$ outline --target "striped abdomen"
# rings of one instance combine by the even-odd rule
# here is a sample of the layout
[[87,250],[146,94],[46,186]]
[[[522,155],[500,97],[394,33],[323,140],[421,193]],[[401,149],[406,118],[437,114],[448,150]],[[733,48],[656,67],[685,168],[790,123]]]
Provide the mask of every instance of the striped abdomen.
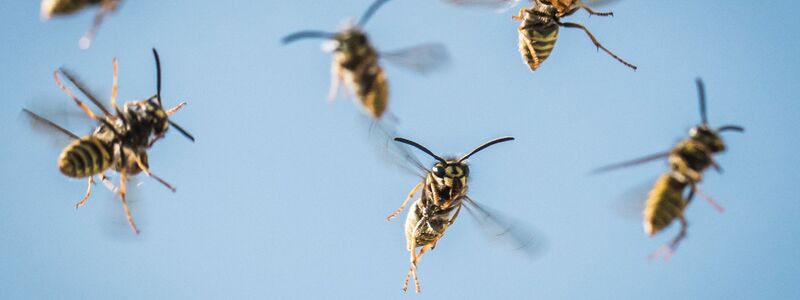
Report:
[[680,175],[673,172],[669,172],[660,177],[649,194],[644,211],[644,229],[647,234],[652,236],[668,226],[674,219],[682,215],[686,204],[683,195],[683,191],[687,185],[684,181],[676,177]]
[[70,14],[75,12],[83,8],[88,5],[100,4],[104,0],[43,0],[41,6],[41,13],[43,17],[50,17],[54,15],[61,15]]
[[376,119],[380,118],[387,108],[388,102],[388,83],[385,77],[385,73],[377,61],[377,57],[372,57],[372,59],[368,59],[361,62],[358,67],[352,70],[345,69],[345,82],[371,116]]
[[105,143],[93,135],[90,135],[74,141],[68,146],[64,150],[61,154],[58,163],[60,171],[65,175],[71,177],[87,177],[102,173],[112,165],[111,145]]
[[462,204],[453,205],[445,209],[439,209],[433,205],[424,206],[424,202],[430,202],[419,199],[412,205],[405,223],[405,233],[407,241],[407,249],[413,252],[412,245],[412,240],[416,247],[420,247],[435,243],[441,238],[449,226],[452,212]]
[[555,23],[541,24],[530,24],[526,22],[524,26],[519,28],[519,45],[523,60],[528,64],[531,70],[535,71],[543,61],[549,57],[554,47],[557,40],[559,30],[559,26]]

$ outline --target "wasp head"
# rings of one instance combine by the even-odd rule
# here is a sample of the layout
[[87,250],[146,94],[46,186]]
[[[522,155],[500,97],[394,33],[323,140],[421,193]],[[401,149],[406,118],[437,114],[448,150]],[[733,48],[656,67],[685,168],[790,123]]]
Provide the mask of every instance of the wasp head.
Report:
[[365,33],[356,27],[352,27],[341,32],[336,35],[335,38],[334,44],[332,48],[333,51],[349,53],[356,52],[360,49],[365,49],[369,42],[367,37]]
[[453,189],[459,189],[462,187],[466,186],[466,182],[469,175],[469,168],[467,164],[459,161],[451,160],[444,163],[438,162],[433,166],[430,172],[434,179],[440,184]]
[[714,153],[721,152],[725,150],[725,145],[721,137],[718,132],[704,125],[699,125],[694,127],[689,131],[689,135],[691,139],[697,141],[705,146]]

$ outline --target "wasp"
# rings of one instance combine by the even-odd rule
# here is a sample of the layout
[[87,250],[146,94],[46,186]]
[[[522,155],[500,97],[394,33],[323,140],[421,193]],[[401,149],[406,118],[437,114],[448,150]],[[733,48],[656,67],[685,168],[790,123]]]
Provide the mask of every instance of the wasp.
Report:
[[680,243],[686,237],[688,224],[684,216],[684,211],[693,198],[695,194],[699,194],[718,210],[723,211],[722,207],[700,190],[699,185],[706,170],[711,167],[721,172],[721,167],[714,159],[715,155],[725,151],[726,147],[720,133],[728,131],[743,132],[744,128],[737,125],[726,125],[715,129],[710,126],[707,119],[705,89],[702,80],[698,78],[696,82],[700,107],[701,123],[690,129],[688,138],[683,139],[669,151],[654,154],[633,160],[615,164],[596,169],[595,173],[608,171],[652,161],[667,158],[670,170],[659,177],[647,197],[643,214],[644,218],[643,225],[645,233],[649,236],[653,236],[669,226],[674,220],[679,220],[681,227],[679,233],[665,247],[654,253],[652,257],[665,250],[667,260],[677,249]]
[[[183,102],[168,110],[162,109],[161,92],[161,79],[160,62],[157,51],[153,49],[157,70],[157,94],[145,100],[125,102],[122,109],[116,103],[118,75],[118,65],[116,57],[113,61],[113,82],[110,101],[115,113],[111,113],[99,100],[68,71],[62,68],[54,72],[54,78],[57,84],[89,118],[98,122],[98,126],[92,134],[81,137],[45,118],[26,109],[22,109],[33,120],[56,130],[70,137],[72,141],[61,153],[58,160],[58,168],[65,176],[75,178],[88,178],[88,185],[86,193],[76,205],[76,209],[84,205],[91,194],[95,176],[106,182],[105,172],[110,169],[120,174],[119,192],[127,220],[134,233],[139,233],[128,206],[126,198],[126,181],[128,176],[136,175],[142,172],[155,179],[174,192],[177,191],[174,187],[150,171],[148,161],[147,150],[157,141],[163,137],[171,125],[194,142],[194,137],[181,127],[168,118],[187,104]],[[63,75],[102,111],[102,115],[96,114],[61,81],[59,74]]]
[[[416,160],[412,161],[423,174],[423,178],[411,191],[401,206],[397,210],[387,217],[387,221],[399,215],[405,208],[411,199],[421,190],[419,197],[412,204],[405,222],[405,235],[407,243],[407,249],[410,253],[410,267],[403,286],[403,292],[407,291],[411,275],[413,275],[417,294],[421,291],[417,271],[417,265],[423,254],[435,247],[446,231],[456,220],[463,206],[480,220],[487,220],[503,227],[507,227],[496,217],[472,199],[467,194],[470,170],[467,159],[476,153],[495,144],[514,140],[514,137],[502,137],[487,142],[479,146],[465,155],[458,158],[444,158],[435,154],[427,148],[416,142],[396,136],[395,141],[412,146],[431,156],[437,161],[429,171]],[[528,243],[517,236],[517,242]],[[476,215],[473,210],[473,208],[483,216]],[[509,227],[502,230],[508,231]],[[408,158],[414,158],[409,154]]]
[[[621,58],[603,46],[593,34],[583,25],[571,22],[563,22],[560,18],[570,16],[582,9],[591,15],[602,16],[613,16],[613,12],[597,12],[581,0],[532,0],[529,7],[520,9],[518,14],[511,18],[523,23],[518,27],[519,35],[519,50],[524,61],[532,71],[536,71],[539,67],[551,54],[555,46],[558,36],[561,27],[581,29],[586,33],[596,47],[602,50],[627,67],[636,70],[636,66]],[[480,5],[498,7],[514,7],[519,0],[449,0],[448,2],[459,5]]]
[[103,21],[107,15],[117,10],[122,0],[43,0],[41,4],[41,16],[44,21],[54,16],[59,16],[72,14],[85,8],[92,7],[99,7],[92,24],[89,29],[80,40],[79,44],[82,49],[86,49],[90,47],[92,40]]
[[387,109],[389,98],[389,86],[384,70],[379,62],[380,58],[388,60],[417,72],[424,73],[437,68],[448,59],[447,51],[441,44],[426,44],[390,52],[378,52],[372,45],[363,29],[369,19],[389,0],[376,0],[366,11],[354,26],[350,21],[344,29],[336,33],[310,30],[296,32],[281,39],[283,44],[288,44],[298,40],[310,38],[324,39],[332,42],[326,47],[332,50],[333,58],[331,70],[332,76],[328,99],[332,102],[336,97],[340,84],[343,82],[350,95],[354,95],[361,105],[373,119],[380,119]]

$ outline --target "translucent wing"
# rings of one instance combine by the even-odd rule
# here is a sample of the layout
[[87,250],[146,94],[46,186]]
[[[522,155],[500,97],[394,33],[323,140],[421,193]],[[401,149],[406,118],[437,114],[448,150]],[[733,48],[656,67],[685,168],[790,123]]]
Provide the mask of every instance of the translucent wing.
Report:
[[468,196],[463,199],[463,206],[474,218],[480,226],[492,240],[500,242],[510,243],[516,251],[521,251],[530,257],[536,257],[541,255],[546,249],[546,243],[542,235],[538,234],[531,228],[518,221],[511,218],[477,203]]
[[76,87],[96,106],[107,116],[112,114],[109,111],[102,103],[77,77],[74,73],[65,68],[60,68],[59,71]]
[[[47,136],[50,147],[60,149],[66,146],[74,140],[80,139],[80,136],[61,126],[51,120],[29,110],[23,108],[20,114],[20,121],[28,124],[31,129],[36,133]],[[66,115],[56,115],[60,117],[64,117]],[[59,119],[64,119],[66,118],[56,118]]]
[[380,158],[392,165],[421,178],[427,174],[427,168],[404,146],[392,140],[399,135],[394,128],[384,123],[378,122],[372,122],[369,128],[369,138],[370,142],[374,147]]
[[607,6],[619,1],[620,0],[582,0],[581,2],[591,7],[602,7]]
[[636,185],[629,188],[616,198],[608,207],[618,216],[627,219],[641,220],[648,194],[653,187],[654,184],[658,178],[657,176],[653,176],[653,177]]
[[415,72],[424,74],[441,68],[448,64],[450,60],[448,52],[444,44],[434,43],[429,44],[424,44],[388,52],[384,52],[380,54],[381,58],[391,63],[405,68]]
[[592,170],[590,174],[596,174],[633,166],[665,158],[669,156],[670,151],[666,151],[649,155],[631,160],[613,164],[605,166]]
[[501,10],[505,10],[514,7],[519,4],[523,0],[444,0],[444,2],[455,5],[469,7],[481,7]]
[[72,139],[80,139],[80,137],[74,133],[66,129],[43,117],[27,109],[23,108],[22,111],[25,117],[30,121],[32,126],[34,129],[43,131],[47,133],[53,133],[58,132],[67,136]]

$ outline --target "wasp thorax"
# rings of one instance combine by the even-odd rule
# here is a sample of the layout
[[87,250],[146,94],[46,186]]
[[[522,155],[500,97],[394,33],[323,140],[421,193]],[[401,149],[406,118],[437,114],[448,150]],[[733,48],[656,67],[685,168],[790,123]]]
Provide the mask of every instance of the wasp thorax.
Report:
[[720,152],[725,150],[725,145],[722,139],[717,132],[709,128],[705,125],[701,125],[692,128],[689,133],[690,138],[706,146],[710,150],[715,153]]

